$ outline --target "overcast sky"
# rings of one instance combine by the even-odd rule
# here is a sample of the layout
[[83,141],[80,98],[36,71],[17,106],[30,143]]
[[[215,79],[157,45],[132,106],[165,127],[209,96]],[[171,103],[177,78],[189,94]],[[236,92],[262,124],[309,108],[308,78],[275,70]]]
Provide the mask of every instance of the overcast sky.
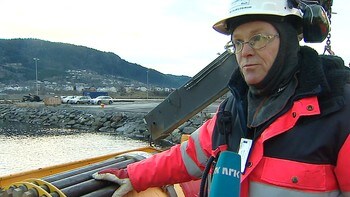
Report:
[[[128,61],[145,67],[154,69],[166,74],[184,75],[193,76],[217,57],[217,53],[223,52],[223,47],[230,38],[214,31],[211,26],[227,13],[228,0],[101,0],[0,0],[0,38],[36,38],[50,41],[67,43],[85,46],[99,50],[114,53]],[[349,35],[350,31],[349,25],[350,13],[347,9],[346,0],[334,0],[333,9],[338,14],[332,16],[332,48],[334,52],[345,60],[345,64],[349,65],[350,57]],[[324,44],[311,45],[323,54]]]

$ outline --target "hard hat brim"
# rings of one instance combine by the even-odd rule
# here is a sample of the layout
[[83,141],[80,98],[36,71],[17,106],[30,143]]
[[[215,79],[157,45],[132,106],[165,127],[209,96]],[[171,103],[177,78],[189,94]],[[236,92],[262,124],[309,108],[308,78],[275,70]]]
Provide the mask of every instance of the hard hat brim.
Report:
[[298,16],[292,15],[284,16],[269,14],[268,15],[264,13],[262,14],[257,13],[253,15],[251,14],[245,14],[237,15],[232,17],[228,17],[219,21],[213,25],[213,29],[220,33],[227,35],[228,35],[232,34],[233,30],[240,25],[247,22],[256,21],[267,21],[284,22],[282,21],[290,22],[300,33],[301,29],[301,18]]

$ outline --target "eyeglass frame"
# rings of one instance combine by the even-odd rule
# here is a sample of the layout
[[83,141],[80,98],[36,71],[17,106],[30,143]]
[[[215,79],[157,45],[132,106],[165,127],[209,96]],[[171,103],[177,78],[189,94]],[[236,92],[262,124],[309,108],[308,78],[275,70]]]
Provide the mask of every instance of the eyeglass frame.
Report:
[[[224,47],[229,53],[238,54],[241,52],[242,52],[244,45],[247,44],[253,49],[257,50],[261,49],[265,47],[270,43],[277,37],[279,37],[279,34],[267,35],[260,33],[258,34],[256,34],[250,37],[248,41],[244,42],[245,41],[234,41],[240,43],[242,47],[237,51],[235,47],[234,48],[235,44],[233,42],[232,36],[231,34],[231,39],[229,42],[228,41]],[[249,44],[252,42],[252,38],[257,37],[255,36],[259,36],[267,38],[267,42],[261,47],[255,48],[254,45]]]

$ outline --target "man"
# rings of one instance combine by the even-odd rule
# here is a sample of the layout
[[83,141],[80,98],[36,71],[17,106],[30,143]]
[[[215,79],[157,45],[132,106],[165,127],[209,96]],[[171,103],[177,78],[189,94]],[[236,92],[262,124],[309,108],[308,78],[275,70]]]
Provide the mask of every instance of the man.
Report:
[[[241,180],[241,196],[310,196],[314,197],[333,196],[350,196],[350,136],[350,72],[340,57],[330,56],[319,56],[316,51],[308,47],[300,47],[298,38],[302,30],[303,23],[301,11],[293,6],[296,2],[284,0],[275,1],[259,0],[236,0],[231,3],[230,16],[215,24],[214,29],[224,34],[231,35],[231,51],[235,54],[239,69],[235,70],[229,85],[233,96],[223,102],[215,116],[203,124],[197,131],[193,133],[188,141],[150,158],[130,165],[125,170],[107,169],[92,176],[97,179],[101,179],[118,182],[121,186],[113,196],[121,196],[132,190],[141,191],[153,186],[158,186],[198,179],[203,176],[203,184],[207,176],[206,167],[220,156],[220,152],[228,150],[239,152],[240,141],[244,139],[252,141],[252,145],[248,150],[250,155],[244,162]],[[222,109],[229,109],[231,119],[226,123]],[[206,190],[202,190],[201,194],[206,194]]]

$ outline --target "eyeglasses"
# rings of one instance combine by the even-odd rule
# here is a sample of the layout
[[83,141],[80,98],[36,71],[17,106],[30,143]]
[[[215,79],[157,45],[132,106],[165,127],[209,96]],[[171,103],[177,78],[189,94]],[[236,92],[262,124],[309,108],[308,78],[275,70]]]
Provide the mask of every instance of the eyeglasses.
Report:
[[272,35],[257,34],[253,36],[246,42],[239,40],[232,40],[228,42],[225,46],[225,48],[228,52],[236,54],[240,53],[242,51],[244,44],[247,44],[252,48],[257,50],[265,47],[266,45],[274,40],[274,38],[279,37],[279,35],[278,34]]

